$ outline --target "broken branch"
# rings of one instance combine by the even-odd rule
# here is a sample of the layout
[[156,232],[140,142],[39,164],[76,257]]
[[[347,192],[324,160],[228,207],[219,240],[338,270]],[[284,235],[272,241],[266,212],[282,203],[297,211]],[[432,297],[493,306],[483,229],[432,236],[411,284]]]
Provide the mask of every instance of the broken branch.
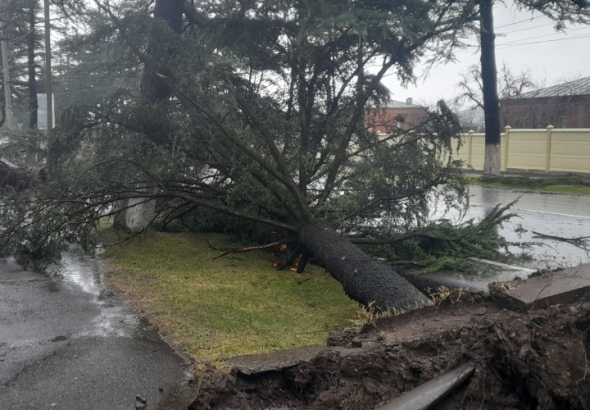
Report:
[[587,246],[588,239],[590,239],[590,236],[570,238],[567,238],[553,235],[549,235],[541,233],[534,231],[531,232],[536,235],[534,238],[541,238],[559,241],[569,243],[576,246],[583,247]]
[[[282,248],[283,246],[286,247],[286,243],[293,241],[295,239],[290,239],[282,241],[274,242],[269,244],[258,246],[239,248],[226,249],[220,254],[212,258],[212,261],[225,256],[231,253],[239,253],[252,251],[257,250],[263,250],[279,246]],[[215,248],[210,244],[208,242],[209,248],[216,250],[221,250]]]

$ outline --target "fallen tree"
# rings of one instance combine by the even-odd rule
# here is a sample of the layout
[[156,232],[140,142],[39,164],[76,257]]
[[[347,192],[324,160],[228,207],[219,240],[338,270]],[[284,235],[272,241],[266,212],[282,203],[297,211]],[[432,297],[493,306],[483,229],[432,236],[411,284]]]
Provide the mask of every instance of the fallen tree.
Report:
[[365,304],[374,301],[377,307],[409,310],[431,304],[429,299],[395,271],[393,267],[369,256],[325,223],[317,222],[302,226],[300,233],[300,242],[318,258],[335,279],[341,283],[347,295],[351,298]]
[[[459,131],[458,120],[442,101],[419,123],[398,127],[399,117],[394,124],[366,121],[365,111],[378,111],[391,100],[381,80],[393,70],[403,82],[413,81],[413,64],[427,51],[436,59],[451,58],[462,34],[477,17],[470,1],[379,1],[306,3],[297,1],[239,3],[228,1],[191,5],[161,0],[155,2],[155,20],[141,10],[114,9],[112,4],[94,1],[106,19],[86,43],[77,39],[82,59],[90,52],[103,53],[95,45],[97,36],[108,43],[123,40],[131,54],[122,71],[144,67],[141,92],[131,86],[105,96],[100,104],[72,109],[63,119],[60,146],[72,148],[48,155],[50,182],[41,188],[22,215],[47,215],[44,209],[54,210],[68,222],[53,214],[47,228],[85,237],[98,220],[122,210],[112,206],[130,198],[157,201],[153,221],[169,222],[193,213],[201,226],[228,228],[239,224],[241,231],[257,232],[267,239],[294,236],[303,252],[314,255],[342,285],[349,296],[365,305],[375,300],[381,309],[412,309],[430,302],[390,266],[368,256],[346,238],[366,229],[363,240],[387,244],[396,236],[418,230],[428,218],[431,201],[452,205],[463,198],[464,185],[450,140]],[[8,224],[4,236],[17,231],[17,224]],[[92,155],[79,154],[81,140]],[[372,131],[379,125],[387,128],[385,136]]]

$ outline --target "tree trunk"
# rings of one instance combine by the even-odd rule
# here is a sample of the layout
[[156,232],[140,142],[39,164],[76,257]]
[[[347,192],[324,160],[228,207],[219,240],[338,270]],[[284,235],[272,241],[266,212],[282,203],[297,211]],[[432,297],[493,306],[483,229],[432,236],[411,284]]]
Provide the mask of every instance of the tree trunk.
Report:
[[[158,20],[162,20],[166,22],[171,30],[178,34],[181,34],[182,23],[182,19],[184,8],[184,0],[156,0],[154,11],[154,19]],[[169,98],[171,93],[167,85],[158,77],[156,72],[150,67],[145,67],[144,75],[141,81],[141,87],[142,93],[149,101],[161,101]],[[166,75],[170,75],[169,71],[164,67],[157,67],[162,74]],[[153,60],[157,60],[167,61],[161,55],[159,59],[157,58]],[[148,50],[148,54],[151,54],[151,50]],[[150,41],[156,41],[155,38]]]
[[129,199],[125,199],[119,201],[115,204],[117,212],[115,215],[113,223],[113,229],[116,231],[125,232],[129,232],[129,228],[126,223],[126,217]]
[[113,227],[114,230],[132,233],[138,233],[144,231],[150,225],[155,214],[155,206],[156,204],[154,200],[150,200],[146,202],[146,198],[129,198],[118,202],[118,209],[122,209],[115,216]]
[[45,63],[46,77],[46,89],[47,103],[46,107],[47,119],[47,132],[49,134],[54,126],[53,121],[53,109],[54,111],[53,102],[52,77],[52,67],[51,44],[51,39],[50,35],[51,31],[50,20],[50,0],[44,0],[45,40],[45,51],[46,59]]
[[479,0],[480,7],[481,65],[485,121],[485,149],[484,174],[495,175],[501,175],[501,146],[500,107],[497,86],[497,74],[495,52],[495,38],[493,18],[493,0]]
[[329,226],[320,222],[313,222],[302,226],[299,237],[299,242],[321,262],[332,276],[342,284],[345,292],[350,298],[365,306],[374,301],[374,306],[384,310],[390,309],[401,310],[411,310],[432,304],[431,301],[415,287],[397,273],[392,267],[369,256]]
[[36,76],[35,53],[35,46],[36,32],[35,28],[36,18],[34,3],[31,3],[29,10],[29,31],[27,40],[28,74],[29,104],[29,128],[36,129],[38,125],[38,110],[37,87]]
[[[137,201],[133,199],[127,199],[117,202],[117,208],[121,210],[115,216],[113,227],[116,230],[130,232],[138,232],[144,229],[148,226],[152,219],[155,207],[155,202],[151,201],[143,204],[133,206]],[[170,29],[180,35],[182,27],[182,20],[184,9],[184,0],[156,0],[154,11],[154,20],[164,20]],[[141,82],[141,91],[143,96],[150,102],[156,102],[165,100],[169,98],[171,94],[169,87],[159,78],[156,71],[151,67],[145,66],[144,73]],[[148,49],[148,53],[151,57],[155,57],[153,61],[165,61],[168,59],[161,56],[153,56],[153,47],[151,44]],[[170,75],[169,71],[165,67],[161,67],[160,73],[166,75]],[[157,40],[152,38],[151,42]]]
[[[6,40],[1,40],[0,43],[2,62],[4,97],[4,118],[7,128],[10,130],[14,129],[12,106],[12,93],[10,80],[9,61],[9,55],[8,44]],[[2,20],[0,20],[0,36],[4,37],[6,33],[5,30],[6,23]]]

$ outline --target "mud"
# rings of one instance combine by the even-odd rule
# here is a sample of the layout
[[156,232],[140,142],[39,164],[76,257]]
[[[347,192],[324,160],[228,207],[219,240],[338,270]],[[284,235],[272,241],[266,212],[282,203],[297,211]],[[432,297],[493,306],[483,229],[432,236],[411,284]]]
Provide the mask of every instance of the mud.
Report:
[[373,409],[430,380],[467,362],[475,362],[476,372],[467,384],[437,407],[444,410],[463,409],[590,409],[590,369],[588,355],[590,344],[590,303],[582,301],[573,305],[554,306],[547,309],[518,313],[498,308],[491,297],[480,296],[427,309],[377,321],[376,325],[360,329],[339,329],[332,332],[328,341],[330,346],[310,361],[279,370],[247,375],[234,370],[228,374],[209,369],[200,387],[197,398],[189,409],[197,409]]

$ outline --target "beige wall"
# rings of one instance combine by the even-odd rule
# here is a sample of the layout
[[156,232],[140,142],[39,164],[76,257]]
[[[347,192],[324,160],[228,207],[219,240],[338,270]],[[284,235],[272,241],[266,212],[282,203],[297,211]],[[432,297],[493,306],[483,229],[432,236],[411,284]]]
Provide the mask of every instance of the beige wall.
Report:
[[[502,134],[502,170],[512,169],[521,170],[533,170],[549,172],[565,172],[590,173],[590,129],[555,129],[551,127],[544,129],[512,129],[506,126],[506,132]],[[476,133],[467,133],[462,136],[463,145],[456,154],[456,158],[464,160],[466,168],[472,168],[476,170],[482,170],[484,161],[485,139],[484,134]]]

